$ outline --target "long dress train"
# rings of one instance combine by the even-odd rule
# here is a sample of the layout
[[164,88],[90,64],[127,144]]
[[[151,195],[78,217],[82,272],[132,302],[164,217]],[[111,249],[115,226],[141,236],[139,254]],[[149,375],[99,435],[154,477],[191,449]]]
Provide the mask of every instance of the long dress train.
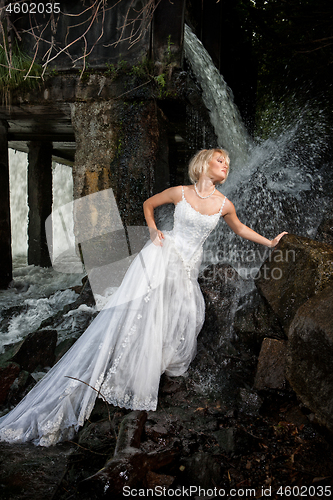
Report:
[[64,440],[72,439],[75,432],[89,416],[99,392],[111,404],[130,409],[156,410],[160,377],[162,373],[172,376],[179,376],[186,371],[196,352],[196,340],[204,320],[204,301],[197,280],[202,254],[202,245],[219,220],[225,199],[218,214],[204,215],[197,211],[187,202],[182,188],[182,200],[175,206],[173,231],[166,232],[162,248],[149,241],[134,260],[127,272],[119,289],[112,295],[104,308],[73,346],[60,360],[34,387],[16,407],[0,419],[0,441],[23,443],[29,441],[41,446],[48,446]]

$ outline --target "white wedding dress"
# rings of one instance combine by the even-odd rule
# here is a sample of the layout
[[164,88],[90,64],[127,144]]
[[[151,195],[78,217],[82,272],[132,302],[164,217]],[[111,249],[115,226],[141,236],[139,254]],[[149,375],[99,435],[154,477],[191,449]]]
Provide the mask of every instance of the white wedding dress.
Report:
[[204,215],[196,211],[186,200],[182,188],[182,200],[175,206],[173,230],[164,234],[163,246],[156,246],[150,240],[135,259],[128,270],[120,287],[111,297],[104,308],[72,347],[14,409],[0,419],[0,441],[19,443],[31,441],[36,445],[47,446],[72,438],[75,432],[90,415],[97,396],[102,397],[111,404],[129,409],[156,410],[159,384],[161,373],[178,377],[186,371],[196,352],[196,340],[204,320],[204,301],[197,280],[202,254],[203,243],[215,227],[221,215],[225,199],[218,214]]

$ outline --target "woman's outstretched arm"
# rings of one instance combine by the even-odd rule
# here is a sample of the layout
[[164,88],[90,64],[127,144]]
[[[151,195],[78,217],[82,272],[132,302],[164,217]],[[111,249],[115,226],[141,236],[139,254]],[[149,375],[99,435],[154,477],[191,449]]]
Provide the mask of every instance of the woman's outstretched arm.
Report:
[[282,232],[272,240],[267,239],[254,231],[250,228],[243,224],[238,218],[236,214],[235,208],[231,201],[227,200],[225,204],[225,208],[223,216],[226,222],[233,231],[238,235],[253,242],[258,243],[271,248],[275,247],[280,240],[287,232]]

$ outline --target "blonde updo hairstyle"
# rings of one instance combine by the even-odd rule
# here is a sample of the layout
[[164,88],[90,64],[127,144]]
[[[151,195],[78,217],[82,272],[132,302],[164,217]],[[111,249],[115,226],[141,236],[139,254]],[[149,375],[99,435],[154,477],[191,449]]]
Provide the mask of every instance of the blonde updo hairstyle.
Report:
[[189,164],[188,174],[191,181],[194,185],[198,181],[202,173],[206,173],[209,167],[209,163],[215,153],[220,153],[220,155],[224,156],[228,167],[228,171],[224,180],[219,183],[223,184],[226,180],[228,176],[230,160],[227,150],[215,148],[207,150],[205,149],[198,151],[195,156],[191,160]]

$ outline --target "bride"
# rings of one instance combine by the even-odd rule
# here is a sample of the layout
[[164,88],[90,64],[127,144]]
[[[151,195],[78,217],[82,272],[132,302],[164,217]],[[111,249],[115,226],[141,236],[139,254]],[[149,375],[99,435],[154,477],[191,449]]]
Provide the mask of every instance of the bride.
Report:
[[[272,240],[267,239],[250,229],[239,221],[233,204],[215,188],[226,181],[229,169],[229,158],[227,152],[221,149],[199,151],[189,164],[189,176],[194,185],[173,187],[151,197],[144,204],[144,212],[151,238],[130,266],[119,289],[113,294],[104,308],[84,333],[61,359],[11,412],[0,418],[0,441],[21,443],[30,441],[37,445],[48,446],[64,440],[72,439],[75,432],[91,414],[97,395],[111,404],[130,409],[156,410],[160,377],[163,372],[170,376],[179,376],[186,371],[196,352],[196,340],[204,321],[204,302],[197,280],[202,254],[203,243],[217,224],[221,216],[234,232],[244,238],[269,247],[274,247],[285,233],[281,233]],[[173,230],[164,233],[157,228],[154,217],[154,208],[170,202],[175,205]]]

